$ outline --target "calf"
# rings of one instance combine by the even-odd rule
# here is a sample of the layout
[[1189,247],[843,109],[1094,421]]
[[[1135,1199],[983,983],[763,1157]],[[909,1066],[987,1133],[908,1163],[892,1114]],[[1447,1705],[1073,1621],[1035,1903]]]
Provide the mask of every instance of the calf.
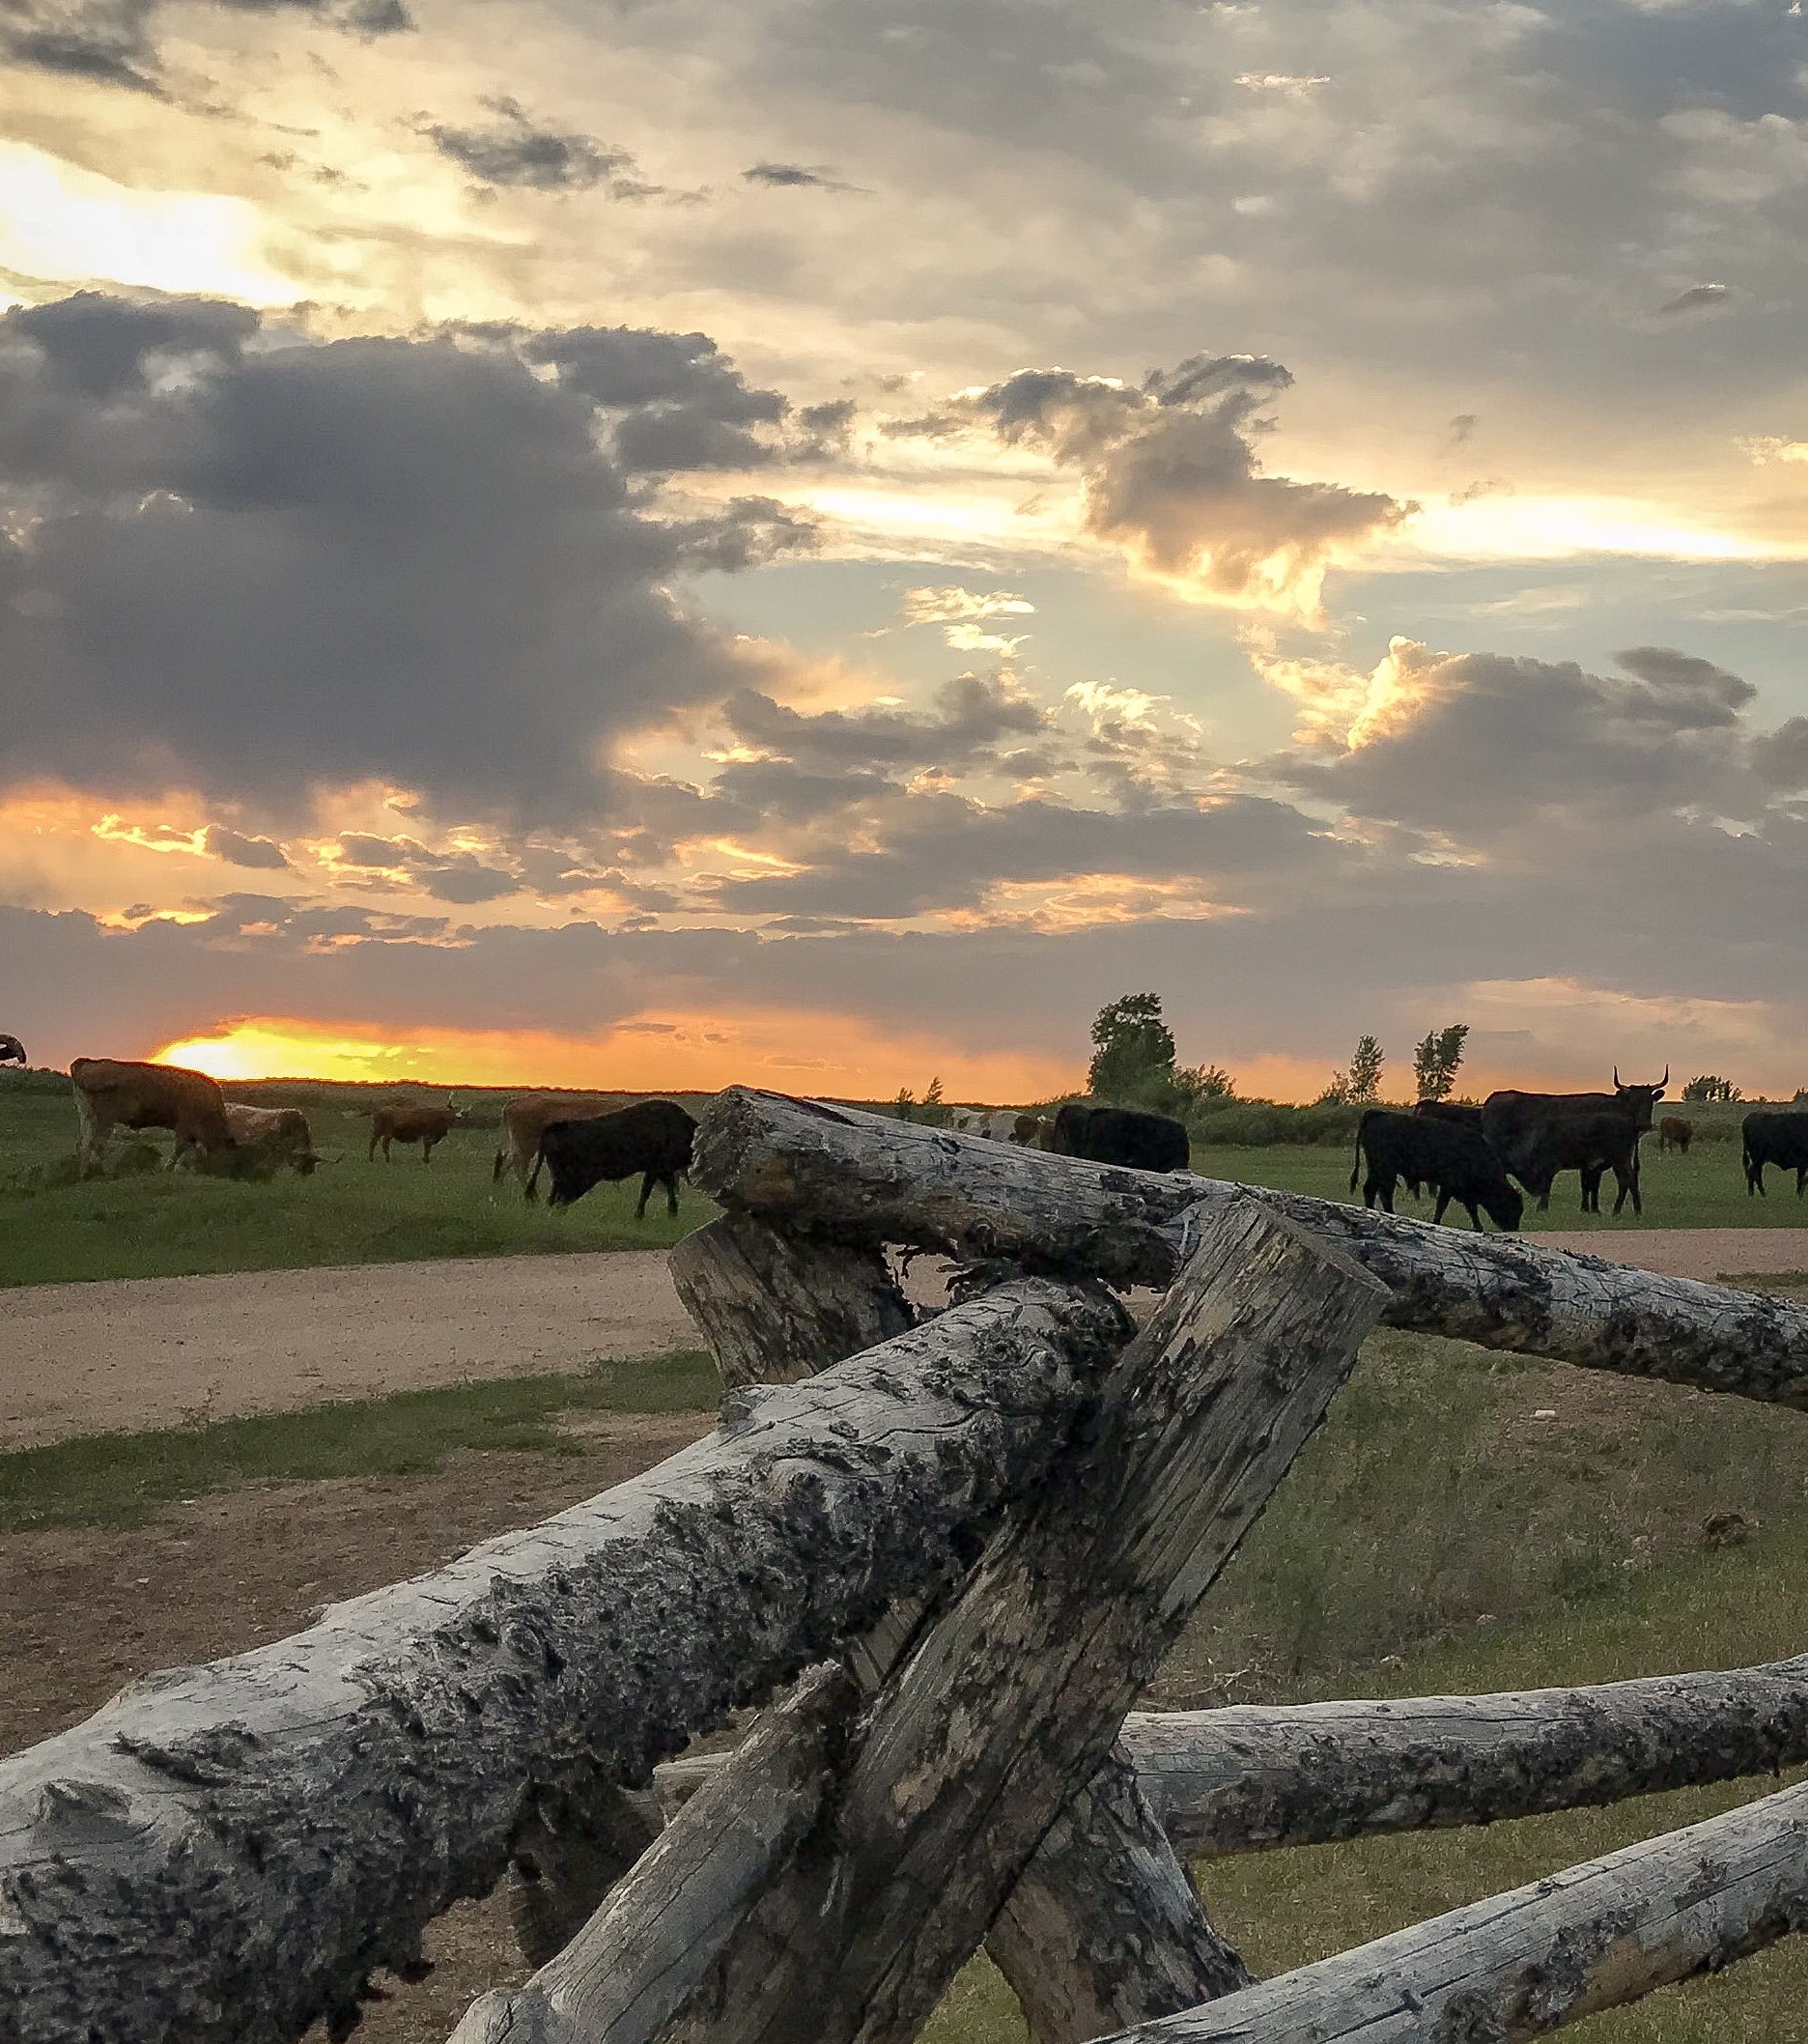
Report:
[[1443,1119],[1370,1108],[1359,1125],[1349,1189],[1354,1192],[1366,1158],[1365,1207],[1392,1213],[1395,1185],[1403,1180],[1417,1198],[1422,1186],[1430,1186],[1437,1196],[1433,1221],[1440,1224],[1453,1199],[1465,1207],[1476,1230],[1482,1229],[1479,1207],[1505,1233],[1518,1230],[1523,1211],[1523,1196],[1509,1182],[1497,1152],[1478,1128]]
[[310,1126],[304,1114],[296,1108],[268,1109],[228,1101],[223,1109],[234,1143],[249,1163],[273,1170],[288,1164],[299,1175],[311,1175],[322,1160],[315,1151]]
[[1185,1171],[1191,1155],[1186,1128],[1172,1118],[1142,1111],[1069,1103],[1057,1112],[1048,1147],[1057,1152],[1100,1163],[1152,1172]]
[[552,1121],[543,1130],[527,1192],[531,1199],[543,1162],[551,1174],[550,1207],[564,1208],[599,1183],[643,1175],[636,1219],[642,1219],[655,1184],[666,1187],[670,1215],[678,1211],[678,1179],[689,1171],[696,1122],[687,1110],[668,1100],[648,1100],[595,1118]]
[[1673,1148],[1685,1155],[1688,1151],[1693,1134],[1692,1124],[1687,1119],[1666,1116],[1658,1122],[1658,1147],[1660,1154]]
[[430,1163],[432,1150],[462,1118],[449,1093],[444,1107],[421,1107],[406,1105],[381,1106],[372,1109],[372,1129],[367,1160],[373,1161],[380,1144],[386,1161],[392,1161],[391,1143],[399,1141],[407,1147],[418,1142],[422,1145],[423,1163]]
[[1796,1194],[1799,1199],[1808,1180],[1808,1113],[1755,1112],[1745,1117],[1741,1125],[1742,1156],[1749,1194],[1766,1196],[1763,1174],[1767,1164],[1786,1170],[1796,1171]]
[[105,1145],[113,1127],[169,1129],[176,1137],[171,1168],[198,1151],[210,1156],[234,1149],[220,1087],[210,1075],[186,1068],[143,1062],[79,1058],[71,1062],[70,1073],[78,1113],[79,1169],[84,1177],[99,1169]]

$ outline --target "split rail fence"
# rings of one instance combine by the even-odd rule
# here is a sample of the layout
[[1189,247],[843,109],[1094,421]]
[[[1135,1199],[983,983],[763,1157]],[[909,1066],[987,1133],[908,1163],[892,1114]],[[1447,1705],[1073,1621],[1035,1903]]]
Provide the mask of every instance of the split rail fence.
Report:
[[[1115,2035],[1162,2044],[1522,2039],[1754,1951],[1808,1922],[1808,1786],[1794,1788],[1263,1983],[1209,1921],[1183,1861],[1398,1830],[1484,1823],[1776,1770],[1808,1759],[1808,1662],[1491,1696],[1144,1715],[1133,1704],[1318,1422],[1376,1320],[1586,1366],[1808,1408],[1808,1314],[1789,1303],[1284,1193],[1115,1169],[741,1089],[714,1103],[699,1129],[693,1174],[724,1211],[672,1255],[679,1288],[719,1359],[726,1391],[720,1429],[645,1475],[416,1579],[332,1607],[302,1634],[230,1660],[147,1678],[73,1730],[0,1762],[0,2041],[21,2044],[288,2044],[317,2020],[347,2035],[379,1969],[417,1976],[427,1923],[507,1876],[530,1981],[474,2004],[455,2044],[884,2044],[914,2037],[967,1957],[983,1945],[1013,1985],[1038,2044]],[[953,1258],[956,1302],[919,1317],[894,1280],[897,1251]],[[732,1753],[670,1759],[750,1705],[763,1708]],[[1138,1285],[1164,1294],[1139,1331],[1116,1294]]]

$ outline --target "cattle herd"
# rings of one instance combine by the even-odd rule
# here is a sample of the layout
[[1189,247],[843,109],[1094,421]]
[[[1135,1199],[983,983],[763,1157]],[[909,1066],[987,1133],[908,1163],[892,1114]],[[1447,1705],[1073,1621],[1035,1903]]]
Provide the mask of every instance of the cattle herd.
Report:
[[[1517,1230],[1528,1195],[1545,1211],[1558,1175],[1578,1173],[1584,1211],[1598,1212],[1601,1180],[1611,1171],[1616,1182],[1615,1215],[1629,1202],[1642,1216],[1639,1151],[1669,1081],[1668,1067],[1656,1084],[1624,1084],[1615,1069],[1611,1093],[1562,1094],[1496,1091],[1480,1105],[1423,1099],[1410,1111],[1371,1107],[1360,1119],[1349,1189],[1391,1213],[1398,1187],[1435,1198],[1434,1221],[1459,1204],[1479,1230],[1484,1213],[1501,1231]],[[302,1111],[228,1102],[214,1079],[196,1070],[134,1061],[77,1058],[71,1065],[82,1176],[99,1172],[113,1129],[168,1130],[176,1138],[171,1162],[232,1175],[257,1175],[287,1166],[305,1176],[324,1162]],[[546,1170],[551,1207],[566,1207],[598,1184],[641,1176],[636,1219],[660,1186],[674,1216],[697,1124],[677,1102],[654,1099],[618,1107],[581,1096],[534,1094],[505,1105],[492,1182],[513,1179],[530,1202]],[[955,1109],[950,1124],[961,1132],[1151,1173],[1184,1170],[1190,1160],[1187,1130],[1166,1115],[1075,1101],[1049,1113]],[[1794,1172],[1797,1198],[1808,1188],[1808,1112],[1750,1112],[1742,1121],[1742,1160],[1748,1193],[1764,1196],[1766,1166]],[[463,1117],[450,1094],[442,1106],[380,1105],[372,1109],[368,1160],[419,1144],[424,1164]],[[1656,1123],[1659,1149],[1687,1152],[1694,1129],[1688,1120],[1668,1115]],[[0,1064],[27,1064],[19,1039],[0,1033]]]

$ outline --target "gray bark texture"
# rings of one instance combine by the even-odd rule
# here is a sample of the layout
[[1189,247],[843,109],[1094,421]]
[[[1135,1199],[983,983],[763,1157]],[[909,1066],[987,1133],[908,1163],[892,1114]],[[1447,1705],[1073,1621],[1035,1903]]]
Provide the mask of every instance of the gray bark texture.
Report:
[[[1400,1831],[1493,1823],[1782,1770],[1808,1761],[1808,1656],[1748,1669],[1643,1678],[1603,1685],[1519,1692],[1128,1715],[1118,1740],[1146,1805],[1179,1854],[1206,1858]],[[675,1761],[655,1771],[661,1807],[672,1811],[722,1767],[726,1754]]]
[[1253,1977],[1235,1950],[1208,1924],[1190,1879],[1138,1788],[1136,1774],[1119,1744],[1048,1830],[987,1935],[986,1950],[1013,1988],[1036,2044],[1081,2044],[1104,2031],[1174,2012],[1252,1984]]
[[1779,1770],[1808,1760],[1808,1657],[1743,1670],[1684,1674],[1539,1691],[1130,1716],[1121,1738],[1151,1808],[1182,1854],[1201,1857],[1331,1841],[1366,1834],[1490,1823]]
[[1716,1971],[1808,1925],[1808,1787],[1794,1787],[1721,1816],[1577,1866],[1500,1896],[1460,1909],[1193,2010],[1117,2032],[1118,2044],[1516,2044],[1704,1972]]
[[792,1239],[748,1214],[728,1213],[683,1240],[670,1251],[669,1267],[682,1300],[711,1348],[725,1386],[793,1382],[909,1329],[916,1318],[888,1270],[881,1251],[870,1245],[855,1248]]
[[1035,1482],[1093,1400],[1129,1323],[1105,1295],[1030,1280],[1002,1288],[805,1384],[741,1394],[726,1427],[643,1476],[529,1529],[488,1542],[443,1571],[338,1605],[307,1632],[219,1663],[150,1677],[68,1733],[0,1762],[0,2040],[12,2044],[264,2044],[295,2038],[321,2014],[342,2033],[374,1968],[415,1968],[422,1926],[459,1896],[488,1892],[535,1824],[543,1797],[568,1795],[592,1771],[633,1788],[658,1761],[836,1646],[900,1595],[938,1588],[969,1566],[1004,1503]]
[[612,1884],[622,1877],[658,1836],[664,1821],[652,1792],[625,1792],[593,1770],[558,1790],[542,1789],[536,1797],[532,1813],[516,1838],[509,1904],[517,1943],[530,1965],[544,1965],[570,1941]]
[[[1204,1215],[1250,1190],[1182,1173],[1158,1175],[1107,1166],[737,1087],[717,1097],[698,1127],[692,1175],[727,1207],[849,1244],[890,1243],[939,1251],[965,1262],[1059,1274],[1091,1273],[1116,1285],[1169,1285]],[[1808,1309],[1774,1298],[1645,1272],[1510,1235],[1482,1235],[1261,1187],[1260,1198],[1329,1246],[1342,1250],[1389,1288],[1388,1323],[1572,1363],[1808,1408]]]
[[[1095,1434],[1057,1465],[1035,1502],[1005,1524],[951,1607],[929,1625],[851,1738],[848,1767],[818,1829],[730,1942],[707,1989],[672,2026],[671,2038],[717,2044],[886,2044],[915,2036],[961,1963],[979,1945],[1055,1820],[1104,1762],[1126,1709],[1320,1418],[1379,1308],[1381,1288],[1250,1199],[1212,1221],[1183,1274],[1107,1384]],[[1120,1969],[1124,1949],[1104,1925],[1102,1963]],[[1109,2007],[1115,1985],[1101,1979],[1097,1999]]]

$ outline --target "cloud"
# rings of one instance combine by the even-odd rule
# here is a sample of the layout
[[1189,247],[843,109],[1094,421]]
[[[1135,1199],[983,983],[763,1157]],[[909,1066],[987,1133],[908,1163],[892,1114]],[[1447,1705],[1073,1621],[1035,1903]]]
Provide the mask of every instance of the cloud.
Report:
[[763,161],[745,169],[741,174],[745,182],[771,188],[790,189],[814,188],[841,192],[854,192],[862,189],[838,179],[826,166],[806,166],[793,163]]
[[1033,615],[1035,605],[1024,598],[1007,591],[975,592],[961,585],[913,587],[906,590],[903,609],[906,628],[924,624],[939,626],[949,648],[965,653],[991,652],[1009,658],[1030,635],[986,629],[994,620]]
[[1398,526],[1413,508],[1382,495],[1262,474],[1255,443],[1272,426],[1260,408],[1293,382],[1284,366],[1260,356],[1201,356],[1148,375],[1141,388],[1059,369],[1026,371],[952,402],[951,414],[989,426],[1003,444],[1034,446],[1082,477],[1087,529],[1119,546],[1143,572],[1205,599],[1315,613],[1325,570]]
[[[808,538],[777,510],[757,505],[660,525],[597,440],[591,395],[559,380],[538,380],[511,351],[433,340],[285,345],[241,309],[183,300],[142,305],[92,295],[0,317],[0,506],[10,517],[0,548],[0,667],[18,678],[0,735],[0,782],[49,777],[97,791],[187,788],[275,819],[301,817],[321,788],[380,780],[419,792],[434,809],[520,820],[595,818],[607,795],[607,753],[613,739],[759,679],[772,666],[680,610],[666,584],[685,563],[707,555],[725,568]],[[783,400],[749,390],[701,337],[664,337],[693,381],[756,415]],[[572,336],[573,360],[595,360],[594,337]]]
[[[160,54],[153,35],[163,0],[10,0],[0,14],[0,55],[14,65],[164,98]],[[239,12],[258,14],[297,13],[364,40],[410,30],[415,24],[400,0],[224,0]]]
[[1735,295],[1730,287],[1717,283],[1704,283],[1684,290],[1658,307],[1656,316],[1664,318],[1725,307]]
[[280,844],[268,837],[246,836],[225,826],[214,824],[209,826],[205,834],[204,847],[208,854],[226,863],[244,867],[273,869],[288,868],[289,863]]
[[482,185],[545,191],[584,190],[606,185],[612,197],[633,199],[649,196],[661,189],[641,179],[631,152],[605,144],[581,132],[563,130],[532,120],[515,99],[496,95],[480,102],[494,118],[482,127],[427,126],[424,129],[438,151]]
[[741,691],[724,704],[724,719],[741,745],[797,763],[879,769],[935,767],[950,774],[992,762],[1000,744],[1009,738],[1039,735],[1050,725],[1049,712],[1004,680],[966,675],[938,687],[933,715],[885,707],[855,711],[800,712],[752,690]]
[[1321,725],[1318,744],[1270,763],[1276,776],[1358,816],[1444,833],[1456,844],[1486,845],[1505,836],[1546,830],[1555,816],[1603,832],[1658,814],[1755,815],[1769,798],[1754,773],[1764,744],[1780,767],[1794,751],[1781,733],[1763,741],[1745,727],[1742,713],[1757,693],[1750,683],[1709,662],[1668,647],[1635,647],[1616,656],[1624,675],[1599,676],[1572,664],[1496,654],[1448,654],[1397,639],[1340,743],[1332,720]]

